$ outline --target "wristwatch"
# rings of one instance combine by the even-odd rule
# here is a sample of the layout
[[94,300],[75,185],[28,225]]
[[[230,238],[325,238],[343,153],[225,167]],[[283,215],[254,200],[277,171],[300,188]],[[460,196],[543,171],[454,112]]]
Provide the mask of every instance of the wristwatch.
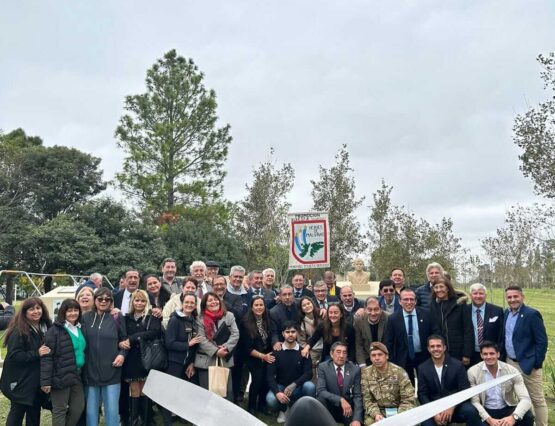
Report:
[[513,417],[516,422],[517,420],[517,422],[521,420],[521,419],[517,414],[513,414],[512,417]]

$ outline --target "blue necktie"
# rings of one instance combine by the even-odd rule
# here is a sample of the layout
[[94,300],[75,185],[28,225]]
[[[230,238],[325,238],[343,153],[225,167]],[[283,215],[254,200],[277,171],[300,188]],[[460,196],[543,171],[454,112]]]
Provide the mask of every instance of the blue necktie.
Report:
[[411,314],[409,315],[408,316],[408,343],[409,359],[413,360],[415,357],[415,352],[413,336],[413,323],[412,319],[413,315]]

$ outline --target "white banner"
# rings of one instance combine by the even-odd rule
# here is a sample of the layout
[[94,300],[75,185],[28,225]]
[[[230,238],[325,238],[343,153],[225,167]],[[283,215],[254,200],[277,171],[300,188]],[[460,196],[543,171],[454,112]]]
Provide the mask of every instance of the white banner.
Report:
[[289,269],[325,268],[330,266],[330,236],[328,212],[307,212],[303,213],[289,213],[290,232]]

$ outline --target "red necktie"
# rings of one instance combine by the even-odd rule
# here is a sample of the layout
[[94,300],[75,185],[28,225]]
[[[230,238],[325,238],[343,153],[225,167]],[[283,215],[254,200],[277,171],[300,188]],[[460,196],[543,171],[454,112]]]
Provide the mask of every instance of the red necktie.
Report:
[[344,382],[344,378],[341,369],[341,367],[337,367],[337,382],[339,389],[341,393],[343,392]]

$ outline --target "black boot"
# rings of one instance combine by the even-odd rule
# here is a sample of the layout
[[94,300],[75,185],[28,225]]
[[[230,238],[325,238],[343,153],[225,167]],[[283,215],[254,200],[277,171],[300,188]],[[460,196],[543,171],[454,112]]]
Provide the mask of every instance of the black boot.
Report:
[[144,425],[147,426],[155,425],[154,416],[154,411],[152,407],[152,402],[147,396],[143,395],[140,398],[140,408],[141,406],[140,412]]
[[132,426],[141,426],[142,424],[140,417],[140,398],[138,397],[130,397],[130,418],[129,425]]

